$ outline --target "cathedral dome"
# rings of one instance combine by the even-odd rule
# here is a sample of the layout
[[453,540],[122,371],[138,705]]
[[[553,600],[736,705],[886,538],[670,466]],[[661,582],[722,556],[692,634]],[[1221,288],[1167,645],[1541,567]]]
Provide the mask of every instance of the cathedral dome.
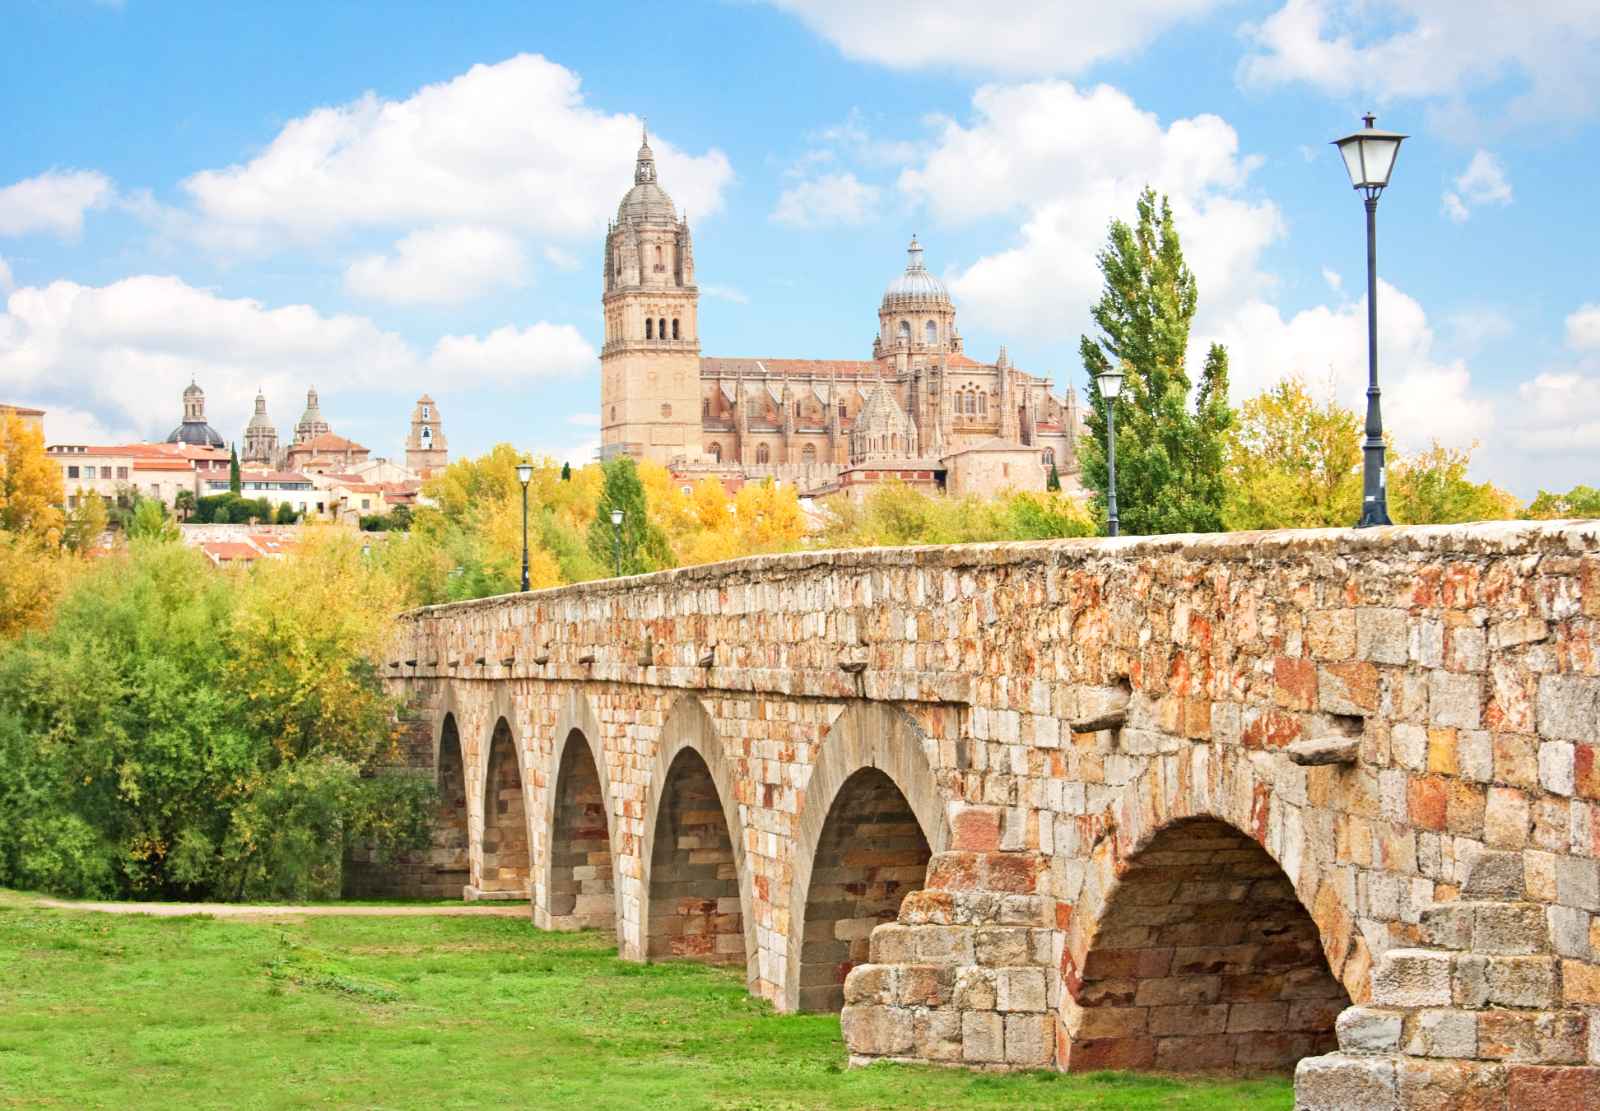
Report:
[[247,430],[263,430],[271,428],[270,422],[266,410],[266,400],[263,394],[258,392],[254,405],[254,411],[247,425]]
[[206,446],[221,448],[225,446],[225,442],[218,432],[204,421],[186,421],[170,433],[166,439],[167,443],[180,443],[198,446]]
[[908,247],[908,262],[904,273],[891,281],[886,288],[882,302],[884,308],[903,304],[935,302],[946,305],[950,303],[949,293],[943,282],[927,270],[923,261],[923,250],[914,235]]
[[635,183],[619,204],[617,219],[619,223],[677,223],[677,211],[671,198],[658,184],[653,153],[645,137],[637,155]]

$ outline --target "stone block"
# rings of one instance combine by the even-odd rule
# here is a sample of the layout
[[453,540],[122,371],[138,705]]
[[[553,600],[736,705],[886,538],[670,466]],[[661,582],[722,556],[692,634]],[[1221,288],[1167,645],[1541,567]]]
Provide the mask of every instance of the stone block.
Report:
[[1340,1049],[1346,1053],[1363,1055],[1392,1053],[1398,1051],[1402,1034],[1403,1013],[1364,1006],[1352,1006],[1344,1009],[1336,1019],[1335,1029]]
[[1506,1111],[1505,1095],[1507,1079],[1506,1066],[1469,1061],[1435,1061],[1401,1058],[1397,1063],[1397,1087],[1402,1106],[1408,1111]]
[[1305,629],[1306,644],[1313,658],[1328,661],[1346,661],[1356,654],[1357,636],[1356,616],[1348,609],[1339,608],[1313,611],[1307,618]]
[[914,1055],[919,1059],[936,1062],[953,1062],[961,1060],[963,1049],[961,1013],[951,1009],[916,1011],[913,1016]]
[[1461,891],[1462,898],[1493,900],[1520,900],[1525,897],[1524,865],[1521,853],[1498,851],[1485,851],[1477,854],[1469,863]]
[[1537,701],[1537,721],[1540,735],[1546,739],[1592,742],[1600,737],[1600,723],[1596,720],[1600,712],[1600,679],[1571,675],[1544,675],[1539,678]]
[[883,1005],[894,1001],[897,968],[890,966],[868,964],[855,966],[847,975],[844,984],[844,1003],[849,1004]]
[[1229,1004],[1220,1004],[1206,1005],[1180,1005],[1151,1007],[1148,1016],[1148,1030],[1151,1035],[1160,1037],[1214,1035],[1226,1032]]
[[1454,902],[1433,905],[1422,908],[1419,914],[1419,929],[1422,941],[1435,948],[1455,950],[1465,950],[1471,947],[1475,916],[1475,904]]
[[1002,1012],[1042,1012],[1046,1010],[1046,985],[1044,969],[1035,968],[1009,968],[1000,970],[996,977],[997,996],[996,1009]]
[[1394,949],[1384,954],[1373,974],[1372,1000],[1375,1004],[1402,1007],[1447,1006],[1451,1001],[1451,958],[1449,953],[1417,949]]
[[893,999],[898,1004],[909,1007],[939,1007],[949,1004],[952,999],[955,977],[955,969],[947,965],[911,965],[899,967]]
[[1582,1064],[1587,1058],[1587,1018],[1584,1014],[1571,1012],[1488,1010],[1479,1013],[1478,1032],[1478,1055],[1485,1059],[1542,1064]]
[[1600,1004],[1600,966],[1590,962],[1567,959],[1561,961],[1561,975],[1562,997],[1567,1004],[1580,1004],[1595,1005]]
[[1101,1006],[1086,1008],[1080,1012],[1075,1037],[1082,1039],[1129,1038],[1145,1035],[1148,1029],[1148,1009],[1140,1007],[1112,1007]]
[[1509,1069],[1506,1091],[1506,1106],[1517,1111],[1570,1111],[1600,1107],[1600,1068],[1592,1067],[1561,1068],[1528,1066],[1513,1066]]
[[886,923],[876,927],[872,932],[869,943],[870,960],[877,964],[892,964],[909,962],[915,958],[915,932],[910,927],[896,923]]
[[1529,903],[1476,903],[1472,948],[1475,952],[1490,954],[1535,954],[1548,951],[1548,935],[1546,917],[1541,906]]
[[980,964],[991,967],[1025,965],[1030,963],[1030,955],[1028,930],[1018,927],[989,927],[971,931],[973,958]]
[[1600,910],[1600,860],[1571,857],[1557,857],[1554,861],[1556,885],[1556,901],[1564,906],[1575,907],[1590,911]]
[[1546,916],[1552,947],[1556,954],[1584,961],[1592,960],[1596,953],[1590,942],[1591,916],[1587,911],[1577,908],[1558,906],[1546,907]]
[[1539,956],[1535,957],[1495,956],[1487,959],[1488,1002],[1493,1005],[1529,1008],[1549,1008],[1559,1006],[1561,991],[1555,958]]
[[980,806],[958,803],[950,806],[951,849],[956,851],[986,853],[998,851],[1001,845],[1004,810],[998,807]]
[[1388,1057],[1348,1056],[1341,1053],[1302,1058],[1295,1070],[1295,1111],[1401,1111],[1395,1063]]
[[1360,659],[1382,664],[1404,665],[1408,660],[1409,631],[1407,611],[1390,608],[1362,607],[1356,610],[1356,655]]
[[1005,1060],[1007,1064],[1023,1068],[1043,1068],[1050,1064],[1054,1049],[1054,1017],[1048,1014],[1014,1013],[1005,1016],[1004,1023]]
[[1321,709],[1327,713],[1353,715],[1366,715],[1378,709],[1378,678],[1375,666],[1365,661],[1318,666],[1318,699]]
[[867,1056],[889,1056],[906,1054],[912,1049],[914,1042],[911,1012],[900,1008],[881,1006],[847,1006],[841,1011],[841,1027],[844,1041],[852,1054]]
[[973,1063],[998,1063],[1005,1060],[1004,1022],[1002,1016],[993,1012],[969,1012],[962,1013],[962,1060]]
[[965,967],[958,970],[955,977],[954,1004],[960,1010],[995,1010],[997,1003],[996,971],[974,967]]
[[1481,676],[1474,674],[1457,674],[1441,671],[1432,671],[1429,676],[1429,700],[1430,720],[1434,725],[1470,729],[1477,729],[1481,725],[1483,684]]
[[1571,742],[1547,740],[1540,743],[1537,754],[1539,785],[1551,793],[1570,798],[1576,790],[1576,748]]
[[1445,1010],[1423,1010],[1410,1017],[1406,1023],[1408,1031],[1405,1047],[1406,1054],[1420,1057],[1471,1058],[1476,1057],[1477,1043],[1477,1014],[1471,1011]]

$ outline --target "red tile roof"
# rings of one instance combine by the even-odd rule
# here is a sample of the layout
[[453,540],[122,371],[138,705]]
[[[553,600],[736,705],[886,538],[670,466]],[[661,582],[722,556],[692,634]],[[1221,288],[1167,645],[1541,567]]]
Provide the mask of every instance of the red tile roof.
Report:
[[10,412],[25,416],[44,416],[46,411],[41,409],[37,409],[8,403],[0,403],[0,412]]
[[214,541],[201,544],[202,551],[215,563],[232,562],[251,562],[261,558],[263,553],[249,543],[229,541]]
[[182,460],[150,459],[143,459],[134,461],[133,468],[136,471],[190,472],[194,469],[190,463]]
[[365,452],[369,450],[356,442],[329,432],[320,434],[302,442],[291,444],[289,452],[341,451],[354,451]]

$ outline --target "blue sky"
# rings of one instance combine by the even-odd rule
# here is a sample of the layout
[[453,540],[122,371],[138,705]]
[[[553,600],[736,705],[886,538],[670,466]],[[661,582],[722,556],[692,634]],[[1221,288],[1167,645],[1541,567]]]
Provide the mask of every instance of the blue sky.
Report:
[[1411,133],[1379,212],[1385,414],[1403,447],[1480,442],[1475,470],[1522,493],[1600,480],[1600,220],[1589,195],[1599,168],[1600,6],[1551,0],[1526,13],[1492,0],[1126,0],[1121,4],[1037,4],[1010,18],[993,5],[897,0],[654,5],[210,4],[5,0],[0,30],[0,300],[0,399],[45,406],[51,441],[161,436],[178,420],[180,391],[193,374],[224,437],[239,438],[258,384],[285,436],[314,384],[333,426],[385,455],[398,453],[413,399],[425,389],[438,400],[454,453],[475,453],[501,441],[580,460],[592,451],[598,384],[600,255],[605,222],[629,184],[640,119],[648,117],[662,180],[693,226],[706,355],[866,358],[879,296],[915,231],[954,293],[969,353],[990,360],[1001,342],[1024,368],[1082,384],[1077,345],[1099,284],[1093,260],[1111,216],[1128,216],[1144,182],[1172,195],[1202,294],[1194,341],[1229,345],[1236,402],[1292,372],[1359,408],[1365,376],[1363,213],[1328,142],[1374,109],[1381,125]]

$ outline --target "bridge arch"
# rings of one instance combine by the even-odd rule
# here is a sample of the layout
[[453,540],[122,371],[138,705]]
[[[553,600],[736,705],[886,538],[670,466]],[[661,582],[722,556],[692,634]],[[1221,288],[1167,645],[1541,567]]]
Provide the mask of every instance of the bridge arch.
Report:
[[[892,920],[904,895],[921,884],[910,880],[910,872],[925,871],[928,857],[949,847],[949,830],[944,800],[938,788],[922,732],[903,709],[859,700],[848,704],[829,727],[807,785],[796,829],[783,992],[780,1007],[784,1010],[837,1010],[842,1001],[843,978],[848,967],[865,959],[865,952],[830,953],[828,939],[817,937],[807,951],[808,917],[815,935],[825,915],[830,924],[858,918],[869,934],[865,920],[874,914],[863,891],[848,911],[837,903],[827,911],[812,901],[825,895],[813,889],[819,853],[860,839],[877,843],[857,861],[832,860],[834,887],[871,888],[881,920]],[[880,871],[881,866],[907,873],[903,877]],[[865,935],[852,948],[864,951]],[[818,964],[831,965],[824,976]]]
[[[683,815],[676,803],[687,795],[704,803],[713,792],[721,812],[733,874],[731,884],[724,876],[720,890],[736,894],[740,911],[737,935],[742,938],[747,987],[754,989],[758,966],[750,877],[746,864],[744,830],[736,781],[711,718],[696,696],[686,694],[677,698],[662,723],[651,778],[640,856],[639,928],[638,957],[649,960],[671,946],[663,944],[668,908],[663,904],[677,892],[690,893],[703,885],[706,899],[718,898],[706,874],[690,875],[679,865],[688,864],[688,849],[676,843],[675,824]],[[705,834],[715,836],[708,823]],[[717,953],[703,954],[716,959]]]
[[483,819],[481,841],[479,893],[513,897],[528,897],[531,861],[522,751],[508,715],[495,717],[495,725],[484,748],[483,799]]
[[[618,880],[618,814],[613,801],[610,776],[599,723],[589,699],[579,690],[568,691],[552,737],[537,827],[543,838],[535,854],[539,866],[534,889],[536,925],[546,929],[619,928],[621,921],[621,886]],[[599,896],[608,896],[605,906]]]
[[1285,834],[1282,806],[1272,820],[1271,790],[1255,782],[1243,760],[1213,792],[1203,775],[1164,778],[1147,772],[1099,817],[1102,836],[1091,856],[1066,942],[1061,1013],[1069,1044],[1060,1066],[1069,1069],[1291,1070],[1299,1059],[1334,1049],[1334,1022],[1340,1010],[1367,997],[1370,960],[1331,875],[1304,857],[1304,838],[1298,830]]
[[434,854],[434,883],[459,895],[471,882],[471,792],[467,786],[466,765],[456,716],[452,708],[443,712],[433,733],[434,771],[438,800],[432,837]]

